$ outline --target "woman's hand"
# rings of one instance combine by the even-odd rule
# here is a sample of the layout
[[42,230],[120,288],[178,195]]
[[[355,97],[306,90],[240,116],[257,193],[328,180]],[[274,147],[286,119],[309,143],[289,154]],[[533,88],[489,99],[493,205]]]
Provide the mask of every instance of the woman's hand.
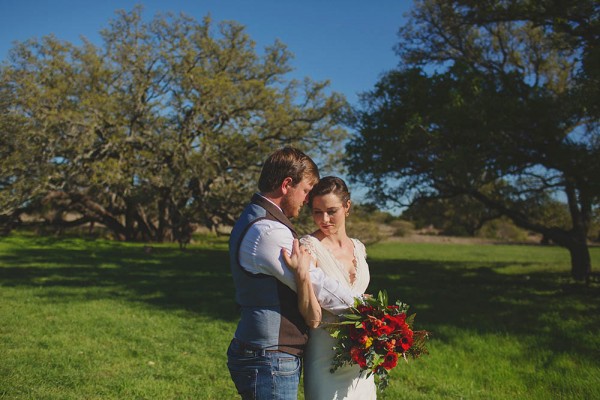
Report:
[[296,275],[296,279],[303,279],[307,277],[310,269],[311,257],[306,248],[300,245],[298,239],[294,239],[292,249],[291,255],[290,256],[285,248],[281,250],[281,253],[284,261],[290,270]]
[[315,295],[310,277],[310,266],[312,258],[308,250],[300,245],[298,240],[294,239],[292,249],[292,253],[290,256],[284,248],[281,253],[284,261],[290,270],[294,273],[295,277],[298,299],[298,308],[308,327],[314,328],[318,327],[320,323],[322,315],[321,308]]

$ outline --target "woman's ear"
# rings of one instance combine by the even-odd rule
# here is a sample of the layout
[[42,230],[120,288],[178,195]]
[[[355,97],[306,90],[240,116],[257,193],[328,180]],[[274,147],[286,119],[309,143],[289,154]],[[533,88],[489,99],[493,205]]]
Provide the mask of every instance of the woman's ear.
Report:
[[349,216],[350,211],[351,207],[351,200],[348,200],[347,205],[344,207],[345,211],[345,215],[348,216]]

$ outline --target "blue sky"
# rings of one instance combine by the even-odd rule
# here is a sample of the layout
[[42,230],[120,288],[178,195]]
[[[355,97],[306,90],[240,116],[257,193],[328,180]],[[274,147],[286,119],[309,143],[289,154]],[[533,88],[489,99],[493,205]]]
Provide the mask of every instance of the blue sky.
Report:
[[296,55],[292,63],[295,70],[291,77],[300,78],[307,76],[317,80],[329,79],[333,90],[343,93],[354,104],[357,100],[357,93],[371,89],[381,73],[395,67],[398,59],[392,50],[397,41],[397,30],[403,22],[404,14],[413,3],[409,0],[239,0],[147,0],[143,1],[117,0],[0,0],[0,59],[5,60],[14,41],[22,41],[34,37],[38,38],[51,33],[59,38],[79,45],[81,35],[96,44],[101,45],[99,33],[115,15],[115,10],[122,9],[129,11],[137,4],[143,4],[145,18],[150,19],[158,12],[182,12],[200,20],[209,13],[215,21],[233,20],[245,25],[249,34],[257,43],[259,49],[279,39]]

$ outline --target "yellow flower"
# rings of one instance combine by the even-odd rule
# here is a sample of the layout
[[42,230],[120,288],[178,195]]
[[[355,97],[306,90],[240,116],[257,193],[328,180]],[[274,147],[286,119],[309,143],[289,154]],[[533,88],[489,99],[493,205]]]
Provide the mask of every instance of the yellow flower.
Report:
[[370,337],[369,336],[365,342],[365,349],[367,349],[371,346],[373,342],[373,338]]

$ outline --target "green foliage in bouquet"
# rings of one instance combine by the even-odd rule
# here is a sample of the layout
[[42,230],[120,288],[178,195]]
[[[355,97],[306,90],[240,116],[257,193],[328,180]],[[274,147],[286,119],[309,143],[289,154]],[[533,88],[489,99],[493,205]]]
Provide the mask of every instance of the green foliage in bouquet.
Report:
[[327,324],[326,328],[332,337],[336,338],[337,342],[334,348],[335,355],[332,361],[331,373],[346,365],[359,364],[361,371],[366,371],[367,377],[374,373],[378,389],[383,390],[388,385],[389,371],[397,366],[397,362],[400,357],[407,361],[409,357],[415,359],[427,353],[425,343],[429,335],[428,331],[416,331],[412,330],[415,314],[407,315],[409,305],[397,300],[394,305],[389,305],[387,291],[380,291],[377,297],[368,296],[355,299],[355,302],[349,313],[341,315],[339,322]]

